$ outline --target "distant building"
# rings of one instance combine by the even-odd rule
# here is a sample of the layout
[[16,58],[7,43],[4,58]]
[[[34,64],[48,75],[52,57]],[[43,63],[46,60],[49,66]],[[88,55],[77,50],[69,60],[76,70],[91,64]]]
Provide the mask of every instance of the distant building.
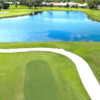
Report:
[[88,4],[86,3],[82,4],[78,4],[78,7],[81,8],[87,8],[88,6]]
[[100,9],[100,5],[99,6],[98,4],[97,9]]
[[[4,2],[11,5],[12,4],[14,4],[14,2]],[[17,2],[18,6],[20,3],[21,2]]]
[[70,6],[68,7],[74,8],[78,6],[78,3],[70,2],[66,3]]
[[65,3],[59,2],[61,3],[53,3],[51,4],[55,7],[65,7],[66,5],[66,3]]
[[4,2],[11,5],[12,4],[14,3],[12,2]]
[[41,3],[45,6],[49,6],[58,7],[66,7],[67,5],[72,8],[76,8],[74,7],[81,8],[87,8],[88,7],[87,3],[81,4],[80,3],[68,2],[62,3],[64,2],[45,2]]

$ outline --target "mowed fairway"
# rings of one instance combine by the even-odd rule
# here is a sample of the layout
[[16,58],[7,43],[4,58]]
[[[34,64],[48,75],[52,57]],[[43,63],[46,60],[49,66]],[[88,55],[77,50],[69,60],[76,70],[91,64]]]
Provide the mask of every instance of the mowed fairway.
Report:
[[77,72],[75,65],[68,59],[66,59],[66,57],[53,53],[45,52],[28,52],[26,53],[6,53],[4,54],[0,53],[0,100],[90,100],[87,93],[83,87]]

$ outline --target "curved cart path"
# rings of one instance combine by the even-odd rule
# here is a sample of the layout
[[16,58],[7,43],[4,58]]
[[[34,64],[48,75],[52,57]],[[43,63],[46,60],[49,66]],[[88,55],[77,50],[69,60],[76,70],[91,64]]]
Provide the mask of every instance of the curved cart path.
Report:
[[40,51],[51,52],[63,55],[67,57],[72,60],[75,64],[81,80],[83,84],[83,85],[91,99],[92,100],[100,100],[100,86],[97,80],[96,79],[96,78],[93,73],[91,69],[90,68],[90,67],[87,63],[87,62],[77,55],[68,51],[62,50],[64,49],[50,48],[19,48],[17,49],[0,49],[0,53],[10,53],[23,52],[36,51]]

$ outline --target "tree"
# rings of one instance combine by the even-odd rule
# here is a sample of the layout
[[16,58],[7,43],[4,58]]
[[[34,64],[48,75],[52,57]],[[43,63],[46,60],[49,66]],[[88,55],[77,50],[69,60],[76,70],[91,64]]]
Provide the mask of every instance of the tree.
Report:
[[3,7],[3,6],[1,2],[0,5],[0,11]]
[[26,5],[30,8],[32,8],[34,5],[35,8],[39,6],[41,6],[41,5],[43,1],[44,0],[27,0],[26,3]]
[[8,9],[9,8],[9,4],[7,3],[3,3],[3,9]]
[[78,3],[82,3],[86,2],[86,0],[73,0]]
[[97,9],[98,5],[100,4],[100,0],[88,0],[87,2],[90,9]]

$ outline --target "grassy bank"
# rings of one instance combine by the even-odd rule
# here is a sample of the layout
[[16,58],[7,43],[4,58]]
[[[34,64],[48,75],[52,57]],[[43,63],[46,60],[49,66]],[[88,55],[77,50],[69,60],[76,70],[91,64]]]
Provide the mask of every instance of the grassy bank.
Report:
[[[90,100],[80,81],[77,71],[74,64],[68,59],[67,59],[63,56],[56,54],[52,53],[40,52],[28,52],[26,53],[14,53],[10,54],[8,53],[4,54],[0,53],[0,100]],[[3,48],[8,48],[31,47],[40,47],[40,45],[46,47],[47,47],[48,44],[48,47],[60,47],[56,45],[62,44],[62,47],[66,44],[62,43],[54,43],[54,45],[51,44],[53,43],[43,43],[42,45],[39,43],[25,43],[21,44],[0,44],[0,47]]]
[[10,10],[6,10],[0,11],[0,18],[7,18],[12,17],[23,16],[27,15],[31,13],[31,10],[29,9],[8,9]]
[[18,6],[18,8],[16,8],[13,6],[11,6],[9,10],[5,10],[1,11],[0,12],[5,12],[7,13],[2,13],[0,14],[0,18],[10,17],[21,16],[30,14],[31,12],[40,11],[82,11],[86,13],[90,18],[96,21],[100,21],[100,10],[92,10],[88,9],[74,8],[70,8],[56,7],[40,7],[36,9],[32,8],[34,9],[29,9],[25,6]]

